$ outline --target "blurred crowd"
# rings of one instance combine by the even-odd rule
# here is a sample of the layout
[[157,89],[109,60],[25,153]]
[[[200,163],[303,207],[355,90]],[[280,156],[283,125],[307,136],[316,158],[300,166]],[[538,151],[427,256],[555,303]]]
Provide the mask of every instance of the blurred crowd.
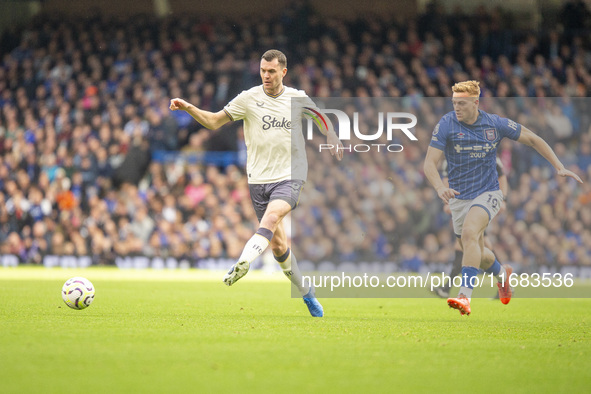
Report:
[[276,18],[212,20],[201,17],[160,19],[144,16],[127,19],[95,18],[69,21],[42,17],[24,28],[4,31],[0,44],[0,253],[17,255],[24,262],[40,263],[44,255],[91,255],[96,264],[111,264],[115,256],[141,255],[182,257],[196,261],[208,257],[238,257],[244,244],[257,227],[242,167],[194,162],[152,160],[156,151],[195,153],[228,150],[243,153],[245,147],[239,121],[213,133],[203,129],[186,113],[167,110],[170,97],[183,97],[203,109],[217,111],[242,90],[260,83],[259,60],[265,49],[278,48],[287,52],[289,71],[283,83],[305,90],[312,97],[400,97],[403,103],[424,112],[427,125],[418,128],[419,144],[406,144],[403,154],[347,155],[340,170],[312,149],[308,154],[311,171],[300,207],[294,212],[293,237],[304,258],[314,261],[360,259],[400,261],[416,268],[418,263],[451,260],[454,241],[448,216],[421,172],[425,151],[436,116],[420,106],[424,97],[449,97],[454,81],[480,79],[484,97],[559,97],[542,105],[529,105],[524,113],[516,106],[502,109],[508,116],[541,134],[569,167],[574,168],[587,182],[581,187],[555,177],[541,158],[511,142],[501,145],[500,156],[508,168],[511,185],[505,211],[489,229],[501,260],[540,264],[591,264],[591,133],[587,102],[577,98],[591,95],[591,50],[585,25],[545,31],[512,30],[511,17],[501,11],[480,9],[476,15],[444,14],[435,6],[416,19],[400,21],[393,17],[350,21],[320,17],[299,2]]

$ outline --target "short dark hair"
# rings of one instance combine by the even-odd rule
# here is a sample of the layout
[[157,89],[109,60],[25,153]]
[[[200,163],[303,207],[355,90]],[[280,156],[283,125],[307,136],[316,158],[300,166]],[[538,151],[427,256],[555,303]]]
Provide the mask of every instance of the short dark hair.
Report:
[[263,59],[269,62],[273,60],[273,59],[277,59],[279,64],[284,68],[288,67],[287,66],[287,59],[284,53],[278,50],[274,49],[271,49],[267,51],[262,55],[262,59]]

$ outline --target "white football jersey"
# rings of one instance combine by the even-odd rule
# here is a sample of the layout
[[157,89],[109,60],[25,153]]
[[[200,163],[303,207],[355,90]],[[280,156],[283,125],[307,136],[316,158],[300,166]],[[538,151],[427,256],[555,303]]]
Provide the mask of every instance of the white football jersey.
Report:
[[292,124],[301,124],[302,116],[310,117],[299,110],[293,111],[297,119],[292,119],[292,98],[305,98],[297,101],[297,106],[302,108],[307,107],[318,110],[316,106],[304,91],[286,87],[276,96],[269,95],[264,91],[263,86],[259,85],[241,93],[225,106],[224,110],[232,121],[244,120],[244,133],[247,150],[247,175],[249,184],[262,184],[273,183],[291,179],[305,181],[307,176],[307,165],[304,136],[301,131],[301,127],[296,127],[292,136]]

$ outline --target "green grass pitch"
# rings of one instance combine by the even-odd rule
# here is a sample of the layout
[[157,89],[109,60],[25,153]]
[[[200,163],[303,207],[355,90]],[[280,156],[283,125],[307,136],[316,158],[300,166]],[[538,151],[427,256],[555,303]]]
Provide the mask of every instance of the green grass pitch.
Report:
[[[350,392],[497,392],[525,393],[588,392],[591,386],[590,299],[515,299],[508,306],[486,299],[473,299],[471,317],[462,317],[439,299],[323,299],[325,318],[311,318],[302,300],[291,298],[288,282],[279,274],[270,276],[253,272],[229,289],[221,281],[222,273],[195,271],[126,271],[100,268],[72,270],[19,267],[15,269],[0,269],[0,393],[98,393],[321,392],[325,393]],[[70,310],[62,301],[60,293],[63,282],[71,276],[83,276],[93,281],[97,296],[88,310]]]

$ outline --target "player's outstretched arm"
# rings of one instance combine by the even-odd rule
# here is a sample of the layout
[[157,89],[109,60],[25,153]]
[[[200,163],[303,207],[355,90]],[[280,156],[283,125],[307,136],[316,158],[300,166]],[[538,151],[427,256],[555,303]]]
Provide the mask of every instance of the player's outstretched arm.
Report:
[[517,141],[533,148],[552,164],[552,165],[556,170],[558,175],[563,177],[567,176],[576,180],[580,183],[583,183],[580,177],[572,171],[566,169],[549,145],[540,137],[522,125],[521,134]]
[[[497,164],[498,168],[498,175],[499,187],[501,191],[503,194],[504,198],[508,195],[509,191],[509,185],[507,176],[505,172],[504,167],[502,167],[502,165]],[[500,166],[500,171],[499,169]]]
[[208,111],[202,110],[182,99],[178,98],[171,99],[170,110],[174,111],[177,110],[184,110],[194,118],[198,122],[205,127],[211,130],[215,130],[227,123],[230,119],[226,113],[223,110],[215,113]]
[[342,143],[334,130],[334,127],[329,117],[320,110],[316,108],[317,115],[319,111],[322,122],[317,123],[319,128],[320,132],[327,137],[327,145],[331,146],[330,151],[331,155],[336,157],[340,161],[343,156],[343,150],[344,148]]
[[324,117],[327,123],[328,129],[321,128],[321,132],[327,136],[327,143],[333,147],[330,150],[332,156],[334,156],[340,161],[343,156],[343,152],[344,148],[342,143],[334,130],[334,126],[328,116],[324,115]]
[[499,213],[505,211],[506,205],[505,201],[509,192],[509,186],[508,179],[506,174],[505,169],[499,157],[498,156],[496,160],[497,164],[497,171],[498,177],[499,187],[503,195],[503,200],[501,204]]
[[444,184],[437,169],[438,164],[443,156],[443,151],[430,146],[428,149],[424,164],[424,171],[425,175],[437,192],[438,196],[447,204],[451,198],[455,198],[455,196],[461,194],[455,190],[450,188]]

